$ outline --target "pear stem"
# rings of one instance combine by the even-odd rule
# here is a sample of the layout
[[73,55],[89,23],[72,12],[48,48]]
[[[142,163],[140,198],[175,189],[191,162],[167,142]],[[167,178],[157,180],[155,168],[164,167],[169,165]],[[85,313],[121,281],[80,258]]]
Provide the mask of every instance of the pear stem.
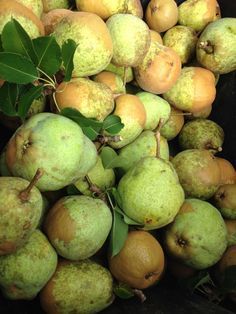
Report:
[[86,175],[85,178],[89,186],[89,190],[93,193],[97,195],[99,199],[103,200],[106,204],[107,203],[106,196],[99,187],[92,182],[88,175]]
[[146,301],[147,298],[146,297],[142,290],[137,289],[133,289],[133,293],[140,299],[142,303]]
[[160,158],[160,146],[161,136],[160,131],[164,123],[164,120],[161,118],[159,122],[158,127],[157,126],[155,137],[156,135],[157,146],[156,157],[159,158]]
[[122,140],[122,137],[118,135],[112,136],[110,136],[98,135],[97,140],[99,143],[104,144],[111,142],[118,142]]
[[30,193],[32,189],[41,177],[42,177],[43,173],[42,169],[39,168],[36,172],[35,176],[33,178],[29,184],[24,190],[20,192],[19,196],[22,201],[24,202],[28,201],[30,197]]

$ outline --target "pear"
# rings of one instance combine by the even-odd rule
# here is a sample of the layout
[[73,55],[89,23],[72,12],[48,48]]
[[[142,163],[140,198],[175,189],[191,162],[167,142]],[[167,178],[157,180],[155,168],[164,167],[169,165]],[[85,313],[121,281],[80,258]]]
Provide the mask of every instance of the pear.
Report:
[[57,202],[49,212],[45,220],[44,228],[49,240],[55,248],[59,255],[71,260],[80,260],[88,258],[95,254],[103,245],[110,231],[112,224],[112,217],[111,212],[107,205],[102,200],[82,195],[80,196],[76,195],[74,196],[68,196],[61,199]]
[[[76,181],[81,175],[80,171],[82,154],[84,149],[84,135],[79,125],[64,116],[51,113],[40,113],[27,120],[14,134],[7,145],[6,156],[7,167],[14,176],[19,176],[29,180],[32,179],[37,169],[41,168],[44,174],[35,185],[42,191],[51,191],[58,190]],[[86,154],[90,154],[89,150]]]
[[152,43],[153,42],[157,41],[159,44],[163,45],[163,40],[161,36],[158,32],[155,31],[150,29],[151,39]]
[[[106,169],[103,167],[102,160],[100,156],[98,156],[97,161],[93,168],[87,173],[87,176],[92,183],[93,184],[97,186],[100,190],[104,192],[107,188],[113,187],[115,184],[115,174],[113,169]],[[86,179],[87,178],[82,178],[75,182],[75,184],[76,188],[83,194],[88,196],[92,196],[93,192],[89,189],[89,185]]]
[[142,19],[143,17],[143,9],[142,4],[140,0],[126,0],[125,3],[125,9],[123,13],[130,14],[134,15]]
[[111,60],[113,53],[113,46],[111,37],[104,21],[98,16],[92,13],[82,12],[71,12],[62,19],[55,26],[53,35],[61,47],[68,39],[72,39],[76,42],[77,46],[73,59],[74,65],[74,69],[72,75],[74,77],[85,77],[96,74],[104,70]]
[[209,23],[214,21],[218,10],[217,8],[218,4],[216,0],[185,0],[178,8],[179,14],[178,23],[181,25],[188,26],[192,28],[198,32],[202,31],[207,25]]
[[41,17],[41,20],[44,26],[46,35],[49,35],[54,32],[55,25],[60,22],[61,19],[65,17],[68,13],[71,13],[71,11],[67,9],[54,9],[46,13],[43,13]]
[[[148,26],[139,18],[133,15],[129,14],[115,14],[107,20],[106,24],[111,35],[113,46],[114,51],[112,59],[112,63],[119,66],[129,66],[133,67],[138,65],[142,60],[147,52],[149,48],[151,39],[150,38],[150,34]],[[142,36],[139,35],[142,34]]]
[[42,0],[43,6],[43,8],[44,12],[48,12],[55,9],[69,9],[70,3],[69,5],[69,0]]
[[171,106],[171,111],[169,119],[167,121],[162,127],[160,131],[161,135],[167,139],[169,141],[173,139],[178,135],[182,128],[184,124],[184,117],[183,112]]
[[43,233],[36,229],[31,235],[25,245],[12,254],[0,257],[0,283],[1,289],[5,297],[14,300],[18,300],[22,299],[27,300],[33,299],[48,281],[56,270],[57,262],[57,254]]
[[174,222],[167,227],[164,234],[164,238],[165,248],[170,255],[178,259],[188,266],[189,266],[195,269],[204,269],[210,267],[218,262],[223,254],[227,247],[227,230],[224,221],[219,212],[214,206],[207,202],[196,199],[186,199],[183,205],[175,218]]
[[125,81],[128,83],[132,81],[133,81],[134,77],[133,75],[133,71],[131,67],[118,66],[111,63],[106,67],[105,71],[107,71],[111,72],[120,76],[123,80],[123,82],[125,77]]
[[218,74],[223,74],[231,72],[236,70],[236,53],[235,55],[236,47],[236,18],[222,18],[211,23],[206,27],[200,36],[197,45],[197,50],[196,50],[198,62],[204,67]]
[[33,186],[39,176],[39,172],[31,183],[24,179],[16,177],[0,177],[0,211],[1,215],[0,226],[0,256],[10,254],[14,252],[25,244],[28,239],[37,226],[41,217],[43,206],[43,202],[41,194],[37,188]]
[[[120,166],[126,172],[140,160],[145,157],[152,156],[157,156],[157,149],[158,145],[157,143],[156,134],[150,130],[146,130],[141,133],[133,142],[127,145],[119,150],[119,156],[121,159]],[[169,149],[168,144],[166,139],[161,136],[160,141],[160,158],[167,160],[169,160]]]
[[121,94],[125,94],[126,93],[126,89],[123,81],[121,77],[118,75],[114,73],[107,71],[103,71],[93,77],[93,79],[95,82],[102,83],[106,85],[112,90],[113,96],[114,98]]
[[186,119],[189,120],[198,119],[196,118],[201,118],[205,119],[209,117],[212,111],[212,105],[209,106],[199,111],[191,114],[192,115],[186,115]]
[[231,219],[236,219],[236,184],[226,184],[221,186],[220,186],[214,196],[215,205],[219,210],[224,218]]
[[43,5],[42,0],[15,0],[25,6],[29,9],[40,19],[43,12]]
[[200,67],[184,67],[181,72],[181,74],[175,85],[164,94],[164,98],[172,105],[178,109],[190,112],[192,113],[200,111],[208,107],[212,104],[214,100],[216,95],[215,80],[214,74],[208,70]]
[[165,124],[169,118],[171,110],[169,103],[162,98],[158,96],[151,93],[145,92],[139,92],[139,93],[135,95],[138,96],[145,108],[146,112],[146,123],[144,129],[147,130],[152,130],[156,128],[161,120],[162,120],[162,124]]
[[43,309],[47,314],[60,313],[98,313],[110,305],[114,301],[113,290],[113,280],[111,274],[107,269],[92,261],[88,260],[77,262],[71,262],[62,260],[59,263],[56,271],[53,276],[42,290],[40,294],[40,301]]
[[195,53],[197,41],[198,40],[196,32],[191,28],[186,26],[185,26],[178,25],[173,27],[166,32],[163,37],[163,44],[166,46],[171,48],[177,52],[177,53],[180,57],[182,64],[185,64],[189,62],[193,57]]
[[163,227],[173,221],[184,200],[184,192],[179,182],[177,174],[169,162],[159,158],[153,157],[145,157],[135,164],[121,179],[118,185],[118,191],[120,198],[120,205],[127,216],[144,225],[144,228],[149,230]]
[[195,120],[187,122],[183,127],[180,133],[178,138],[181,149],[183,150],[195,148],[204,149],[209,149],[212,153],[216,153],[222,150],[222,146],[224,139],[224,132],[222,128],[218,124],[213,121],[205,119],[195,119]]
[[236,245],[236,220],[225,220],[227,219],[224,220],[226,225],[228,236],[228,247],[233,246],[231,245]]
[[127,94],[117,97],[115,101],[116,105],[115,109],[114,114],[120,117],[121,121],[124,125],[123,129],[122,129],[118,135],[120,137],[120,141],[116,142],[109,142],[109,145],[114,148],[121,148],[135,140],[139,136],[143,130],[146,122],[146,112],[144,106],[138,97],[134,95]]
[[156,41],[151,41],[150,48],[141,62],[135,67],[134,72],[135,78],[138,84],[143,90],[156,94],[161,94],[166,92],[175,84],[181,73],[181,62],[180,58],[176,52],[172,49],[164,46],[160,44]]
[[40,19],[28,8],[22,4],[16,1],[12,0],[4,1],[6,0],[0,0],[0,33],[1,33],[6,23],[10,21],[13,18],[17,20],[25,30],[32,39],[44,35],[44,27]]
[[227,160],[223,158],[217,157],[216,156],[216,160],[219,166],[220,170],[221,177],[220,179],[220,183],[221,185],[228,184],[232,184],[236,183],[236,172],[234,166]]
[[220,184],[220,169],[216,160],[211,152],[207,150],[203,149],[189,149],[179,153],[172,159],[172,163],[179,177],[180,182],[184,190],[187,197],[199,198],[204,200],[208,199],[214,195],[218,188]]
[[90,118],[94,118],[98,120],[102,120],[112,112],[114,108],[114,103],[113,96],[112,92],[108,86],[102,83],[94,82],[91,80],[83,78],[75,78],[68,82],[63,82],[58,86],[56,90],[55,97],[58,108],[62,110],[64,108],[69,107],[74,108],[80,111],[85,117]]

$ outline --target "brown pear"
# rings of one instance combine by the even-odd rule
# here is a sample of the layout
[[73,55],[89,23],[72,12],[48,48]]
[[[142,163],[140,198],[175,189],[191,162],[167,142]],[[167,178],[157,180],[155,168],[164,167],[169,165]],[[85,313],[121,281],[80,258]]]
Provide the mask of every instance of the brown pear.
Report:
[[220,168],[221,178],[220,183],[222,184],[220,185],[228,184],[232,184],[236,183],[236,173],[235,169],[231,163],[227,160],[223,158],[217,157],[216,156],[216,160]]

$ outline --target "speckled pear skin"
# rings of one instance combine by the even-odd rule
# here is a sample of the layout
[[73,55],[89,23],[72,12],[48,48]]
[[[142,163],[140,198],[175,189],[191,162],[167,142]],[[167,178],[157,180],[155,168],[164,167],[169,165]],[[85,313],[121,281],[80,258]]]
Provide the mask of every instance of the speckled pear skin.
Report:
[[213,121],[206,119],[200,119],[200,118],[188,122],[184,125],[180,133],[178,138],[180,146],[183,150],[195,148],[198,149],[208,149],[213,153],[217,153],[222,147],[224,139],[224,132],[222,128],[218,124]]
[[146,112],[146,123],[144,129],[147,130],[154,130],[158,125],[160,121],[161,118],[162,120],[162,124],[165,124],[169,118],[171,110],[170,106],[168,102],[162,98],[154,94],[147,92],[140,92],[136,94],[144,105]]
[[69,0],[42,0],[43,4],[44,12],[48,12],[54,9],[69,9]]
[[161,135],[165,137],[168,141],[173,139],[178,135],[182,128],[184,124],[184,119],[183,112],[173,107],[171,107],[171,112],[170,116],[168,120],[162,127],[160,131]]
[[25,6],[29,9],[40,19],[43,12],[43,5],[42,0],[15,0]]
[[120,206],[129,217],[142,224],[144,224],[144,228],[148,230],[160,228],[168,224],[173,221],[184,200],[184,192],[179,183],[178,177],[172,165],[167,161],[153,157],[147,157],[142,159],[125,174],[121,179],[118,185],[118,192],[120,196]]
[[220,259],[227,247],[227,230],[223,218],[217,209],[209,203],[207,202],[196,199],[186,199],[175,219],[173,223],[168,226],[164,234],[164,239],[165,247],[169,254],[176,258],[181,260],[185,264],[196,269],[205,269],[217,263]]
[[89,260],[76,262],[60,261],[55,274],[43,289],[40,294],[40,300],[43,310],[48,314],[52,314],[85,313],[98,313],[110,305],[114,301],[113,290],[113,280],[109,271],[105,268]]
[[28,201],[22,201],[19,196],[19,193],[27,188],[30,183],[24,179],[15,177],[0,177],[0,217],[1,215],[0,224],[0,256],[13,253],[19,248],[23,246],[37,226],[39,222],[42,213],[43,203],[41,194],[37,188],[33,187],[30,193]]
[[111,37],[104,21],[98,16],[92,13],[82,12],[72,12],[67,15],[55,26],[53,35],[60,46],[69,39],[73,39],[78,46],[75,52],[73,60],[74,64],[74,69],[72,75],[74,77],[87,77],[98,73],[105,69],[110,62],[113,55],[113,47]]
[[109,71],[118,75],[123,79],[125,75],[126,77],[126,81],[127,83],[132,81],[134,79],[132,67],[126,67],[126,74],[125,71],[125,67],[123,66],[117,66],[111,63],[106,67],[105,71]]
[[112,217],[111,212],[107,205],[102,200],[82,195],[77,195],[75,196],[70,196],[60,199],[49,212],[45,220],[44,229],[50,241],[55,248],[59,255],[70,260],[80,260],[88,258],[95,254],[103,245],[110,231],[112,223]]
[[[197,45],[197,59],[199,63],[208,69],[214,72],[219,74],[223,74],[231,72],[236,70],[236,53],[235,55],[236,47],[236,18],[221,18],[208,25],[204,30],[200,36]],[[201,46],[206,44],[207,44],[209,50],[212,46],[212,51],[210,52],[201,48]]]
[[148,26],[144,21],[137,17],[133,15],[129,14],[115,14],[108,19],[106,23],[111,35],[113,46],[114,51],[112,59],[112,63],[119,66],[128,66],[135,67],[141,62],[148,50],[151,42],[151,38]]
[[224,218],[231,219],[236,219],[236,184],[225,184],[221,186],[220,186],[215,195],[214,196],[214,201],[216,206],[219,210]]
[[[157,142],[156,138],[155,133],[149,130],[147,130],[142,132],[136,140],[129,144],[119,150],[119,155],[122,161],[121,166],[126,172],[140,160],[145,157],[157,156]],[[161,136],[160,145],[160,157],[166,160],[169,160],[169,148],[167,140]]]
[[43,233],[36,229],[22,248],[18,249],[15,253],[9,255],[0,257],[0,285],[2,293],[9,299],[17,300],[24,299],[26,300],[33,299],[48,281],[56,270],[57,262],[57,254]]
[[218,188],[220,184],[220,169],[216,159],[212,153],[207,150],[203,149],[188,149],[177,154],[171,161],[179,177],[180,182],[184,190],[187,197],[199,198],[203,200],[208,199],[214,195]]
[[166,32],[163,37],[163,44],[175,50],[180,57],[182,64],[185,64],[191,60],[195,53],[198,38],[196,33],[192,28],[185,26],[178,25],[173,27]]
[[15,133],[10,140],[7,147],[6,156],[7,165],[14,176],[19,176],[31,180],[39,167],[43,170],[43,175],[35,185],[42,191],[51,191],[58,190],[77,180],[80,176],[80,171],[81,157],[83,153],[84,145],[84,135],[80,127],[73,121],[61,115],[50,113],[40,113],[27,120]]
[[[101,191],[105,191],[108,188],[114,186],[115,182],[115,174],[113,169],[105,169],[103,166],[102,161],[100,156],[98,156],[97,161],[95,165],[87,174],[87,175],[92,183],[96,185]],[[88,196],[92,196],[92,191],[90,191],[88,183],[86,179],[82,178],[75,182],[75,184],[76,188],[83,194]]]

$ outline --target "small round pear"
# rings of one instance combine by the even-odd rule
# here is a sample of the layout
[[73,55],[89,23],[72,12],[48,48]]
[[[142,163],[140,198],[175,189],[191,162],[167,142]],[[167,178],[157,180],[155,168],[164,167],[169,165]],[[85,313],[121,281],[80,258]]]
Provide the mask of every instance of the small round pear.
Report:
[[147,52],[149,48],[151,39],[149,29],[145,22],[139,18],[133,15],[129,14],[115,14],[107,20],[106,24],[111,35],[114,50],[112,59],[112,63],[119,66],[129,66],[134,67],[138,65],[142,60]]

